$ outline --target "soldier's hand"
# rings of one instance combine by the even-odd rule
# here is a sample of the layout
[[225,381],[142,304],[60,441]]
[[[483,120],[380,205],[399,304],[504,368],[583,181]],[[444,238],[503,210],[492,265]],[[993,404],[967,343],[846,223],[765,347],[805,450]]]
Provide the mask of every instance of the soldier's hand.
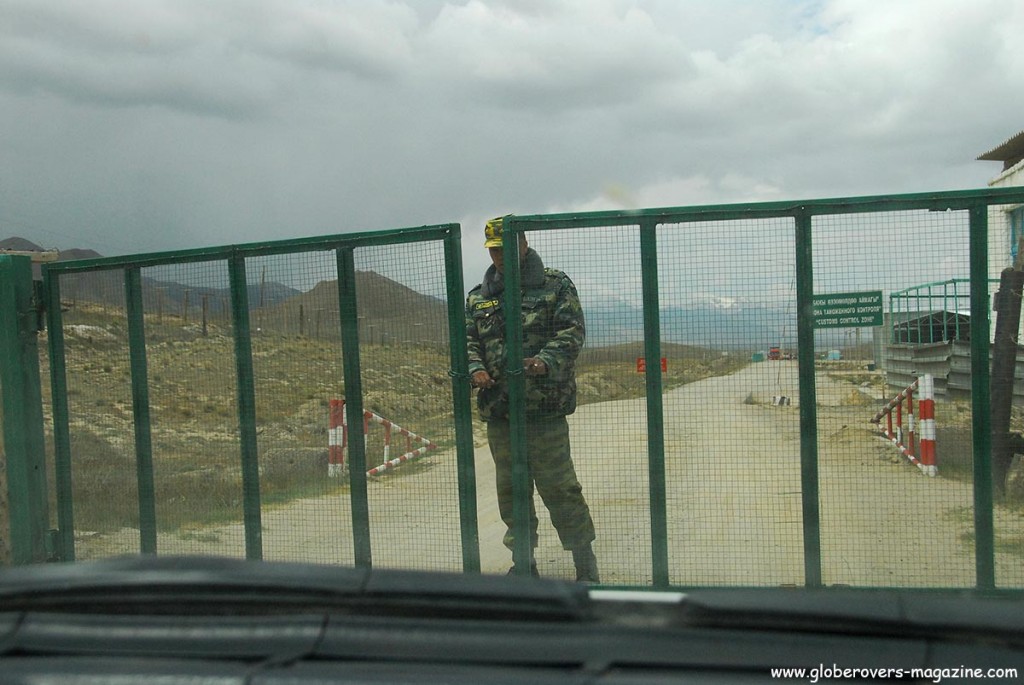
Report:
[[471,379],[471,386],[477,388],[489,388],[495,385],[494,379],[490,376],[488,372],[483,369],[472,374]]
[[546,374],[548,370],[544,361],[536,357],[533,357],[524,359],[524,371],[529,376],[540,376]]

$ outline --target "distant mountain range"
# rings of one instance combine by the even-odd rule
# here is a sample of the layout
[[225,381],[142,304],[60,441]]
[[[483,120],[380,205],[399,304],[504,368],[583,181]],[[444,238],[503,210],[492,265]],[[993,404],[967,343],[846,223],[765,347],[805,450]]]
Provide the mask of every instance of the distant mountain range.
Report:
[[[0,241],[0,250],[8,250],[28,252],[47,252],[50,251],[20,237],[10,237]],[[102,256],[93,250],[72,248],[68,250],[58,251],[58,261],[64,260],[87,259]],[[41,269],[39,264],[33,264],[33,274],[36,279],[41,279]]]
[[[659,315],[662,341],[704,348],[721,349],[766,350],[769,346],[796,347],[796,312],[749,304],[740,305],[724,308],[710,303],[686,307],[674,306],[661,308]],[[613,304],[589,305],[586,309],[589,345],[602,346],[642,340],[643,334],[643,309],[621,302]]]
[[[358,271],[355,276],[361,338],[368,341],[387,343],[403,342],[446,343],[448,339],[447,306],[442,300],[422,294],[372,271]],[[336,280],[322,281],[309,291],[304,292],[280,283],[262,280],[248,285],[251,327],[258,331],[332,338],[340,337],[338,285]],[[176,316],[193,321],[199,320],[204,303],[212,320],[228,321],[230,308],[230,289],[189,284],[142,276],[143,305],[148,314]],[[71,273],[60,277],[61,299],[73,307],[79,301],[125,307],[124,280],[120,269],[85,273]],[[0,241],[0,249],[43,252],[43,248],[23,238],[13,237]],[[71,249],[59,251],[58,261],[97,258],[103,256],[92,250]],[[33,265],[36,277],[41,278],[39,265]]]
[[[169,313],[179,310],[188,298],[190,307],[199,305],[205,296],[217,306],[230,295],[229,289],[188,285],[176,282],[159,280],[143,276],[143,302],[148,312],[159,308]],[[124,306],[124,283],[122,273],[118,270],[76,274],[67,274],[61,278],[61,296],[66,302],[80,300]],[[299,291],[277,283],[248,284],[250,302],[257,305],[262,301],[264,305],[273,304],[297,295]],[[12,237],[0,241],[0,249],[43,252],[45,249],[23,238]],[[93,250],[76,248],[58,251],[58,261],[99,258],[103,256]],[[37,279],[41,278],[41,265],[33,264],[33,273]]]
[[[771,346],[796,349],[796,322],[795,305],[786,310],[747,303],[711,301],[697,305],[664,307],[659,314],[663,342],[725,350],[765,350]],[[447,306],[443,300],[428,296],[370,270],[355,273],[361,340],[378,343],[446,343],[448,339]],[[306,292],[272,281],[248,284],[252,328],[259,331],[337,339],[340,334],[337,281],[325,279]],[[194,285],[143,276],[143,302],[147,313],[198,321],[204,303],[212,320],[229,321],[230,293],[229,288]],[[643,341],[643,309],[623,301],[585,302],[589,347],[600,347]],[[64,275],[61,280],[61,295],[64,302],[88,301],[124,307],[123,275],[119,270]],[[0,248],[38,252],[42,248],[16,236],[0,241]],[[94,258],[102,256],[91,250],[72,249],[59,252],[59,260]]]

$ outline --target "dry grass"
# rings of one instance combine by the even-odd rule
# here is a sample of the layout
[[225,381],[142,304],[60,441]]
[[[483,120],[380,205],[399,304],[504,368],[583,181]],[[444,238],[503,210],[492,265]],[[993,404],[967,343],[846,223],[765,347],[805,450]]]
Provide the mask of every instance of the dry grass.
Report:
[[[167,530],[242,518],[243,502],[233,339],[223,325],[209,325],[205,337],[200,326],[165,315],[147,320],[146,341],[154,493],[159,529]],[[118,310],[81,304],[64,319],[76,529],[102,531],[138,526],[139,477],[136,469],[131,378],[126,325]],[[346,490],[344,480],[326,478],[329,399],[343,397],[344,379],[341,348],[337,341],[263,332],[252,339],[261,502],[265,504],[283,503],[295,498]],[[437,346],[364,344],[360,347],[364,408],[428,438],[443,449],[454,444],[449,353]],[[588,349],[579,362],[578,380],[580,404],[644,396],[645,376],[636,372],[636,346]],[[680,346],[667,346],[668,370],[663,379],[666,389],[742,367],[746,358]],[[371,425],[367,447],[368,465],[380,463],[383,452],[383,429]],[[429,453],[418,466],[405,465],[381,477],[396,478],[432,466]],[[390,457],[403,453],[404,443],[394,440]]]

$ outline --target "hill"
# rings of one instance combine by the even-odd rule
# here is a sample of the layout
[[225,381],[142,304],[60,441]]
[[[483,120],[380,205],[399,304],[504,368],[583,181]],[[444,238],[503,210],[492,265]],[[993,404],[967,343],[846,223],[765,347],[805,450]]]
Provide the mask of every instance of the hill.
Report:
[[[386,344],[407,342],[443,345],[448,342],[447,305],[442,301],[415,291],[404,285],[371,271],[357,271],[355,285],[360,328],[360,337],[363,342]],[[320,281],[308,292],[297,294],[257,315],[260,327],[270,331],[308,335],[314,337],[340,337],[338,285],[336,280]]]
[[[409,342],[445,345],[448,339],[447,312],[445,303],[371,271],[360,271],[355,274],[362,341],[385,344]],[[340,335],[337,280],[324,280],[306,293],[274,281],[248,284],[252,327],[260,332],[338,339]],[[162,319],[167,316],[198,322],[204,309],[211,320],[228,322],[230,312],[230,288],[183,283],[165,278],[157,279],[143,275],[143,303],[147,313]],[[61,278],[61,298],[73,308],[80,303],[92,303],[124,308],[124,282],[120,270],[76,274],[67,274]],[[42,251],[41,247],[19,236],[0,241],[0,248],[24,251]],[[71,249],[59,252],[59,261],[102,257],[93,250]],[[36,278],[40,278],[39,266],[35,265]]]
[[0,240],[0,249],[20,251],[45,251],[41,247],[23,238],[17,237],[16,236]]
[[[174,281],[157,279],[143,275],[143,303],[148,313],[177,314],[189,319],[189,310],[201,308],[204,298],[210,303],[211,314],[226,317],[230,299],[230,289],[187,284]],[[124,281],[120,270],[75,274],[67,274],[61,278],[61,299],[73,306],[80,301],[124,307]],[[252,307],[272,305],[298,295],[300,291],[275,282],[248,284],[248,295]],[[43,252],[44,248],[23,238],[11,237],[0,241],[0,249]],[[90,249],[73,248],[59,251],[58,261],[64,261],[101,258],[102,254]],[[41,269],[39,264],[33,266],[34,279],[41,279]]]

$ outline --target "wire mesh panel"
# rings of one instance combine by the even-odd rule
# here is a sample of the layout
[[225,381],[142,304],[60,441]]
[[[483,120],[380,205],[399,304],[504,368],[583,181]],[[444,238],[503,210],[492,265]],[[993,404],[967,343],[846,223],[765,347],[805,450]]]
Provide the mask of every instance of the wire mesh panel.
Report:
[[[367,435],[374,457],[393,449],[389,471],[402,475],[381,484],[373,496],[376,531],[390,530],[392,516],[410,520],[399,534],[379,540],[377,562],[395,566],[458,569],[465,560],[460,535],[465,463],[456,471],[447,292],[460,281],[452,277],[448,227],[423,227],[432,242],[397,231],[398,248],[365,248],[366,268],[355,274],[357,302],[341,302],[339,240],[310,240],[209,251],[105,260],[54,274],[54,294],[63,285],[60,312],[51,312],[52,327],[61,331],[51,349],[59,398],[54,407],[70,436],[56,440],[58,509],[66,556],[84,559],[141,551],[168,554],[192,553],[358,564],[365,518],[357,525],[345,455],[346,438],[363,441],[363,426],[355,426],[348,437],[338,406],[346,400],[343,343],[348,347],[346,306],[365,324],[350,349],[364,348],[365,401],[367,416],[383,420],[387,437]],[[434,505],[430,516],[401,496],[380,499],[407,475],[421,490],[417,503]],[[415,550],[404,537],[409,530],[431,543]],[[388,235],[367,242],[388,245]],[[451,499],[436,497],[448,488]],[[425,451],[432,456],[413,463]]]
[[[12,511],[12,504],[8,489],[10,481],[8,456],[6,448],[4,429],[6,420],[5,413],[0,407],[0,566],[9,566],[12,562],[12,548],[16,546],[13,539],[15,531],[12,525],[15,521],[16,514]],[[3,397],[3,382],[0,378],[0,397]]]
[[[617,584],[649,584],[651,580],[651,534],[644,379],[636,364],[642,355],[643,311],[638,228],[630,226],[529,232],[528,241],[546,266],[563,272],[573,281],[582,308],[586,331],[585,342],[577,359],[575,373],[577,409],[568,418],[570,455],[592,520],[596,537],[593,547],[597,556],[602,582]],[[569,579],[574,578],[573,557],[563,547],[572,545],[571,532],[563,541],[551,523],[550,510],[537,494],[535,504],[541,523],[537,559],[541,575]]]
[[800,489],[800,443],[797,390],[794,230],[791,218],[756,221],[694,223],[661,226],[658,239],[662,348],[666,361],[664,412],[671,582],[678,585],[774,585],[803,583],[802,523]]
[[[10,503],[8,497],[7,456],[5,446],[4,427],[6,419],[3,407],[0,407],[0,466],[0,505],[0,565],[8,565],[11,560],[11,552]],[[0,378],[0,397],[3,397],[3,382]],[[45,354],[41,353],[40,358],[42,362],[45,358]]]
[[61,277],[62,307],[66,308],[63,330],[67,384],[66,401],[72,418],[68,427],[73,463],[73,510],[76,527],[75,536],[78,558],[86,559],[139,551],[139,506],[136,461],[134,456],[131,381],[125,310],[124,274],[120,269],[83,274],[70,274]]
[[961,297],[915,299],[884,316],[876,307],[895,293],[919,292],[919,285],[969,277],[967,213],[917,211],[819,217],[814,218],[814,290],[816,301],[816,374],[823,583],[868,586],[972,586],[975,582],[973,534],[970,383],[955,389],[956,349],[970,343],[969,285],[959,280]]
[[244,537],[239,530],[221,529],[221,525],[241,518],[241,472],[239,455],[236,382],[233,362],[233,336],[229,300],[226,295],[227,271],[223,261],[171,265],[141,270],[141,287],[145,316],[145,348],[153,470],[154,509],[158,532],[157,551],[163,554],[201,553],[244,557]]
[[434,242],[358,248],[355,253],[357,306],[359,315],[360,359],[363,393],[364,425],[347,431],[350,441],[365,431],[371,547],[375,566],[458,571],[462,564],[460,536],[458,478],[451,392],[449,339],[442,243]]
[[[128,552],[201,553],[412,568],[506,570],[511,546],[520,560],[531,545],[512,544],[508,526],[528,532],[529,518],[502,487],[544,482],[531,499],[540,520],[534,559],[542,576],[572,578],[593,539],[604,584],[666,586],[811,584],[910,587],[1024,587],[1021,565],[1021,420],[1013,359],[1021,326],[1007,317],[1021,286],[994,280],[1012,249],[1013,232],[984,231],[1002,202],[1021,199],[1005,190],[927,196],[514,218],[530,243],[522,273],[490,280],[490,292],[471,291],[465,318],[452,227],[427,227],[374,234],[51,266],[47,291],[59,545],[81,560]],[[476,493],[465,394],[450,392],[477,384],[481,417],[503,421],[476,424]],[[500,301],[506,279],[523,287],[506,293],[523,313],[505,320]],[[366,476],[341,455],[355,444],[366,457]],[[523,466],[523,439],[530,451],[555,456]],[[503,345],[511,345],[524,367],[508,366]],[[474,346],[497,345],[487,361]]]
[[329,464],[331,400],[344,397],[340,335],[336,258],[333,250],[260,257],[247,260],[252,347],[258,435],[263,554],[265,559],[294,560],[351,564],[353,560],[351,510],[347,480]]
[[[10,501],[7,496],[7,452],[4,434],[4,425],[7,420],[4,406],[0,403],[0,564],[6,565],[11,563],[11,520]],[[3,397],[3,379],[0,377],[0,397]],[[40,350],[40,362],[44,361],[46,354]],[[52,474],[48,471],[47,477],[52,479]],[[49,434],[45,434],[45,439],[49,439]]]

